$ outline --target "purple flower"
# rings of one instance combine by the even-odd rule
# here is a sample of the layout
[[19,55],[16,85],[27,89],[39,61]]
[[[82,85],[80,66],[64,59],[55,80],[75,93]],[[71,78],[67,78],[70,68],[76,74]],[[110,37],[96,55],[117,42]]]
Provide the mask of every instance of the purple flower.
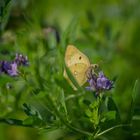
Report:
[[1,73],[8,73],[8,70],[11,69],[11,65],[10,67],[11,63],[12,62],[5,61],[1,61],[0,64],[0,69]]
[[112,86],[113,82],[108,79],[104,76],[103,72],[99,72],[99,74],[97,80],[97,88],[102,89],[108,90],[112,88]]
[[18,63],[16,64],[20,66],[21,65],[27,66],[29,64],[28,57],[26,56],[21,55],[23,54],[19,54],[17,53],[15,58],[15,62]]
[[17,76],[19,74],[18,69],[18,67],[22,66],[20,65],[27,66],[29,64],[27,56],[23,56],[22,54],[16,54],[15,60],[13,61],[0,61],[0,74],[3,73],[4,73],[11,76]]
[[18,75],[17,64],[15,62],[1,61],[0,64],[0,73],[4,73],[9,75],[12,76],[17,76]]
[[11,76],[17,76],[18,74],[17,65],[14,61],[14,63],[11,63],[10,68],[11,69],[7,70],[8,74]]
[[97,74],[99,75],[93,74],[90,75],[92,76],[88,79],[89,85],[90,86],[85,88],[92,91],[95,91],[97,95],[101,92],[103,91],[110,90],[113,86],[113,81],[110,80],[106,77],[105,76],[102,71]]

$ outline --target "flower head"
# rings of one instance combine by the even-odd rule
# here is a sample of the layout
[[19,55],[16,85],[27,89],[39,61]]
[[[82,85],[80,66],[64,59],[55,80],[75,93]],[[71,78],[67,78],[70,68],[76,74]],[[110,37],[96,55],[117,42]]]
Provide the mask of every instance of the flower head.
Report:
[[112,88],[112,86],[113,82],[109,80],[109,79],[104,76],[103,72],[99,72],[99,74],[97,80],[97,88],[102,89],[108,90]]
[[16,54],[16,56],[14,60],[12,61],[7,61],[3,60],[5,61],[0,61],[0,74],[3,73],[4,73],[10,76],[18,76],[19,74],[18,68],[22,65],[25,66],[27,66],[29,63],[27,56],[23,56],[22,54]]
[[16,65],[20,65],[18,66],[22,65],[27,66],[29,64],[28,57],[26,56],[21,55],[23,54],[19,54],[17,53],[14,61],[18,64]]
[[10,69],[8,70],[8,74],[11,76],[17,76],[18,74],[17,65],[18,64],[14,62],[10,64]]
[[85,87],[89,90],[95,91],[97,95],[101,92],[103,91],[110,90],[113,86],[113,81],[109,80],[103,73],[101,70],[96,76],[95,72],[94,74],[91,74],[91,78],[90,76],[88,80],[89,83],[89,87]]
[[14,62],[5,61],[1,61],[0,64],[0,73],[4,73],[9,75],[12,76],[17,76],[18,75],[17,64]]

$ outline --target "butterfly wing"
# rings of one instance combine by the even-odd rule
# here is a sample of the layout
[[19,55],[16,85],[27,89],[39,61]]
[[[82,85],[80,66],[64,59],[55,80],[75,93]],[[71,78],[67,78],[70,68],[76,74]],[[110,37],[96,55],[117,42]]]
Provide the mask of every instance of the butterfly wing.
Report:
[[69,67],[69,68],[73,75],[76,80],[81,87],[87,80],[86,72],[89,67],[86,65],[82,63],[78,63],[78,64],[73,65]]
[[[90,66],[90,64],[89,59],[85,55],[72,45],[68,45],[67,50],[66,48],[65,58],[65,62],[68,67],[76,80],[81,87],[84,83],[85,83],[87,79],[86,74],[86,72]],[[65,70],[64,72],[64,76],[70,83],[73,87],[74,87],[67,75]]]
[[65,58],[65,62],[68,67],[75,64],[82,63],[86,65],[90,66],[90,62],[87,56],[85,55],[81,52],[75,47],[72,45],[68,45],[67,50],[66,48]]

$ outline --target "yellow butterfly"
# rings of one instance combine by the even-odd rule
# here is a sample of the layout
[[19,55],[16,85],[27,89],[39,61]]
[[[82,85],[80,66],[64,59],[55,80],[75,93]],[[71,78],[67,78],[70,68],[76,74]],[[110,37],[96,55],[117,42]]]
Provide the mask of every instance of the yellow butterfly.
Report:
[[[94,64],[90,64],[90,62],[87,56],[85,55],[81,52],[73,45],[68,45],[66,49],[65,56],[65,63],[67,67],[68,67],[72,74],[75,79],[79,85],[80,86],[81,86],[86,82],[88,77],[88,73],[91,69],[92,68],[96,67],[98,65]],[[72,86],[76,91],[76,87],[73,85],[66,72],[66,70],[64,70],[64,76]]]

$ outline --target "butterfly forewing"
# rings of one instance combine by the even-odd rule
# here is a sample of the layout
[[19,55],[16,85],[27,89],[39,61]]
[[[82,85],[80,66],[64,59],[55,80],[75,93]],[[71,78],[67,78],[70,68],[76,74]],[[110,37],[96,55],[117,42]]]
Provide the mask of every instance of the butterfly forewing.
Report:
[[[70,70],[72,74],[80,86],[81,86],[85,83],[87,79],[86,72],[90,66],[90,62],[87,56],[86,56],[75,47],[72,45],[68,45],[67,50],[66,48],[65,59],[65,63]],[[64,71],[64,76],[71,84],[72,86],[72,84],[69,78],[66,73],[66,71]]]
[[84,64],[88,66],[90,66],[90,62],[88,58],[86,57],[88,56],[86,56],[76,48],[72,45],[68,45],[67,49],[66,50],[65,58],[65,62],[68,67],[72,65],[80,63]]

